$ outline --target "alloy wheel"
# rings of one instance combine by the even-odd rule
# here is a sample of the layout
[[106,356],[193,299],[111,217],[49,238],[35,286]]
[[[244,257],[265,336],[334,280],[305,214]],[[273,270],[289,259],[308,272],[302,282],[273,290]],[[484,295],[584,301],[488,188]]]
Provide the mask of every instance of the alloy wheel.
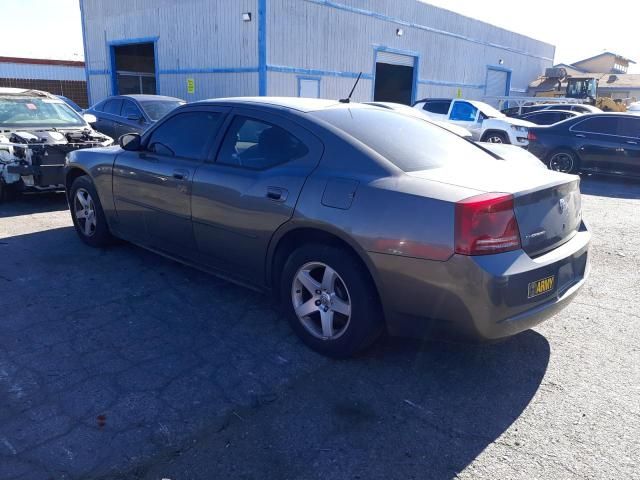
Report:
[[79,188],[76,192],[74,199],[74,214],[78,223],[79,228],[83,235],[90,237],[95,234],[97,223],[95,205],[90,193],[85,188]]
[[564,152],[560,152],[552,156],[549,162],[549,168],[552,170],[565,173],[573,171],[574,161],[572,155]]
[[489,136],[487,140],[488,143],[496,143],[500,144],[504,143],[504,142],[501,136],[495,135],[491,135],[493,136]]
[[291,294],[294,310],[298,319],[308,332],[317,338],[325,340],[334,340],[343,335],[349,326],[351,318],[351,299],[346,284],[337,272],[329,266],[321,262],[309,262],[299,268],[294,277]]

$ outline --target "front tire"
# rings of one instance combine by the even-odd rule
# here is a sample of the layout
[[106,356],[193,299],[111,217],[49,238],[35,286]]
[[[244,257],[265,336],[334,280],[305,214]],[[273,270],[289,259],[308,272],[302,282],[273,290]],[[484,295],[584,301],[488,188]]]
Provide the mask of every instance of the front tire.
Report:
[[88,176],[84,175],[75,179],[72,184],[69,194],[69,204],[72,218],[76,232],[82,241],[88,245],[94,247],[105,247],[113,242],[113,238],[109,231],[108,225],[97,192],[93,183]]
[[510,144],[509,139],[505,133],[497,132],[489,132],[485,133],[481,141],[489,143]]
[[306,345],[321,354],[335,358],[346,358],[354,355],[368,346],[379,336],[383,329],[383,317],[377,293],[368,273],[362,264],[349,252],[338,247],[319,244],[308,244],[294,251],[286,262],[281,279],[281,300],[292,328]]
[[562,149],[554,152],[549,156],[547,163],[549,169],[560,172],[567,173],[576,173],[579,169],[579,160],[576,154],[570,150],[566,149]]

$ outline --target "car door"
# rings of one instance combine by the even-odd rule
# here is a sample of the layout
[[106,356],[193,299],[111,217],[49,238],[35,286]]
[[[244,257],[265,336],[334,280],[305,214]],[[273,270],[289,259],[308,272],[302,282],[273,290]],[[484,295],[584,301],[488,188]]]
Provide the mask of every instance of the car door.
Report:
[[234,109],[224,137],[215,155],[197,169],[193,182],[192,213],[196,243],[207,264],[253,284],[260,285],[264,283],[266,251],[274,232],[292,216],[299,195],[307,177],[318,164],[323,153],[323,145],[314,135],[296,123],[278,115],[265,113],[257,109]]
[[182,258],[190,258],[196,249],[191,221],[191,192],[194,173],[205,157],[212,141],[224,119],[225,109],[199,107],[177,112],[166,118],[144,137],[140,151],[125,151],[116,157],[113,173],[113,191],[118,220],[117,228],[126,237]]
[[640,118],[620,117],[619,121],[620,133],[622,137],[623,144],[622,149],[619,153],[619,162],[620,170],[627,175],[640,177]]
[[103,109],[103,113],[101,117],[101,126],[104,130],[99,130],[114,139],[118,139],[118,129],[122,104],[122,99],[114,98],[106,101]]
[[142,112],[134,102],[127,99],[123,99],[119,125],[117,127],[117,138],[126,133],[135,133],[142,134],[145,129],[145,118]]
[[594,171],[614,172],[619,171],[619,157],[623,147],[623,139],[619,134],[618,115],[601,115],[589,117],[573,125],[569,132],[576,144],[581,163],[581,168]]
[[480,140],[482,127],[481,115],[482,115],[478,108],[466,101],[454,101],[449,112],[448,120],[452,123],[467,129],[472,133],[473,139],[477,141]]

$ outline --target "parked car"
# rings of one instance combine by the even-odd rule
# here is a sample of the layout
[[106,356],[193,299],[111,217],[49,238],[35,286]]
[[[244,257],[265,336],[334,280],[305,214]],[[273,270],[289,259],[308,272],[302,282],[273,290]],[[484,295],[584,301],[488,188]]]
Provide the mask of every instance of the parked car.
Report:
[[477,101],[458,99],[424,99],[415,103],[414,108],[421,110],[435,120],[446,121],[465,128],[471,132],[474,140],[495,143],[508,143],[520,146],[527,146],[528,127],[535,125],[526,121],[508,117],[486,103]]
[[187,102],[178,98],[156,95],[121,95],[109,97],[90,108],[87,112],[93,114],[98,120],[92,125],[99,131],[116,139],[126,133],[141,133],[175,108]]
[[627,114],[636,115],[640,115],[640,102],[632,102],[627,108]]
[[55,98],[56,97],[63,101],[75,111],[80,114],[84,114],[84,110],[76,103],[72,100],[62,95],[55,95]]
[[364,104],[392,110],[401,113],[417,117],[430,122],[448,130],[449,131],[464,138],[471,139],[473,134],[465,128],[451,123],[435,120],[422,111],[411,107],[407,105],[391,102],[364,102]]
[[550,169],[563,172],[572,173],[583,171],[636,176],[640,176],[640,117],[619,113],[599,113],[579,116],[550,126],[531,128],[529,132],[529,151],[548,164]]
[[520,118],[538,125],[549,125],[571,118],[582,115],[580,113],[572,111],[558,110],[542,110],[522,115]]
[[[488,151],[497,158],[507,161],[516,162],[520,166],[539,168],[546,168],[546,166],[536,157],[527,151],[514,145],[483,142],[477,142],[480,147]],[[464,128],[450,123],[434,120],[420,110],[401,104],[389,102],[364,102],[364,104],[388,109],[422,119],[431,123],[439,126],[459,136],[468,140],[472,140],[472,134]]]
[[544,104],[525,105],[521,107],[511,107],[500,111],[510,117],[519,118],[523,115],[537,111],[544,110],[558,110],[573,111],[580,114],[595,113],[602,113],[603,111],[599,108],[595,106],[587,104],[567,103],[548,103]]
[[582,221],[578,177],[535,168],[522,175],[520,167],[507,165],[474,144],[425,121],[383,108],[318,99],[257,97],[202,101],[179,107],[142,135],[130,133],[119,138],[119,147],[73,152],[67,157],[66,182],[72,219],[79,237],[89,246],[102,247],[115,235],[169,257],[266,291],[282,302],[293,329],[308,346],[324,354],[339,357],[350,356],[372,342],[385,327],[392,335],[423,335],[440,329],[490,340],[516,334],[550,317],[569,303],[588,275],[589,232]]
[[93,130],[87,122],[95,119],[88,115],[83,118],[57,97],[42,91],[13,88],[0,88],[0,201],[11,195],[27,189],[36,190],[63,188],[65,155],[74,150],[113,144],[112,139]]

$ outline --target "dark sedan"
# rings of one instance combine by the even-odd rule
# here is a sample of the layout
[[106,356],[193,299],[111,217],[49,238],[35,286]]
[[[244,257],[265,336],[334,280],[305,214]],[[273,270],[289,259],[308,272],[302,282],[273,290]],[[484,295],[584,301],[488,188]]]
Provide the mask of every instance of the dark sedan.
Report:
[[98,119],[92,126],[97,130],[115,139],[126,133],[141,133],[169,112],[179,106],[185,104],[185,101],[178,98],[156,95],[123,95],[109,97],[95,105],[85,112],[93,115]]
[[584,115],[549,126],[530,128],[528,150],[548,165],[550,169],[563,172],[574,173],[580,171],[640,177],[640,117],[618,113],[601,113]]
[[176,109],[142,135],[131,134],[121,137],[119,147],[72,152],[66,165],[66,183],[72,219],[79,237],[90,246],[105,246],[114,235],[174,259],[267,292],[282,303],[293,329],[309,347],[329,356],[349,356],[371,343],[385,328],[394,335],[424,335],[444,331],[491,339],[512,335],[536,325],[566,306],[587,279],[590,235],[582,220],[579,178],[543,169],[528,169],[525,176],[516,162],[505,162],[451,132],[421,119],[374,106],[315,99],[260,97],[196,102]]
[[543,110],[522,115],[517,118],[519,118],[533,123],[537,125],[551,125],[567,119],[576,117],[581,115],[580,113],[571,111],[561,110]]

